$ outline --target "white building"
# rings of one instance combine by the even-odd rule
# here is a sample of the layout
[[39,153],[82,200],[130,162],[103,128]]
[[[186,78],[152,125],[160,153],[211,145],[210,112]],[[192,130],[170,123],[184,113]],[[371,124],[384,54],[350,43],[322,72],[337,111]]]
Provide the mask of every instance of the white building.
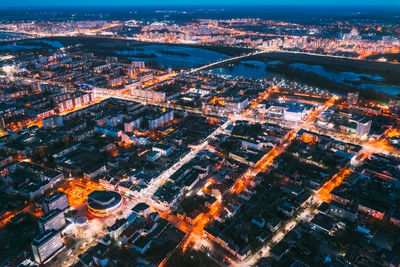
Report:
[[362,138],[368,136],[371,128],[372,120],[371,120],[367,118],[362,118],[355,123],[357,123],[356,132],[357,135]]
[[60,230],[62,228],[66,225],[66,222],[64,212],[58,209],[54,209],[45,215],[41,216],[38,220],[39,228],[42,234],[48,230],[52,230],[52,229],[56,230]]
[[48,230],[35,238],[31,244],[32,251],[34,258],[37,263],[46,263],[56,255],[62,250],[64,246],[62,242],[61,236],[59,232],[55,230]]
[[302,107],[288,107],[284,112],[284,116],[285,120],[292,121],[300,121],[306,116],[307,112],[306,113],[306,108]]
[[64,210],[69,207],[68,203],[67,196],[65,193],[61,192],[57,192],[45,198],[43,202],[43,209],[45,213],[49,213],[48,212],[55,209]]

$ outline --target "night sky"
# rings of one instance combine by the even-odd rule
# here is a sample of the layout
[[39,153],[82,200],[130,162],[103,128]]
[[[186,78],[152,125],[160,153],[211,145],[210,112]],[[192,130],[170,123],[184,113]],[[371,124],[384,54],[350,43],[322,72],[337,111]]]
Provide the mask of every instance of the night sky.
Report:
[[400,0],[323,0],[325,1],[317,0],[305,0],[301,1],[297,0],[237,0],[177,0],[153,0],[149,1],[127,0],[56,0],[58,1],[50,0],[0,0],[0,7],[40,7],[63,6],[139,6],[150,5],[155,6],[159,5],[166,6],[194,6],[192,5],[201,6],[221,6],[244,5],[291,5],[298,6],[302,5],[329,6],[363,6],[367,5],[392,6],[400,6]]

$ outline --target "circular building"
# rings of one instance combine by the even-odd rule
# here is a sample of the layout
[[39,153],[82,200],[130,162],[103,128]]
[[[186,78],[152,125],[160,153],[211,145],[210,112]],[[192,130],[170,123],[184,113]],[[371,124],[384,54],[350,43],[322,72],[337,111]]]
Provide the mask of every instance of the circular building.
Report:
[[84,225],[88,222],[88,218],[85,216],[77,216],[75,219],[75,224],[79,226],[83,226]]
[[88,223],[88,218],[85,216],[79,216],[75,218],[75,223],[76,227],[75,236],[81,238],[87,237],[86,236],[86,231],[88,227],[87,221]]
[[87,196],[87,204],[89,212],[93,215],[99,217],[104,217],[109,215],[119,208],[122,203],[122,197],[119,193],[112,191],[99,190],[95,190]]

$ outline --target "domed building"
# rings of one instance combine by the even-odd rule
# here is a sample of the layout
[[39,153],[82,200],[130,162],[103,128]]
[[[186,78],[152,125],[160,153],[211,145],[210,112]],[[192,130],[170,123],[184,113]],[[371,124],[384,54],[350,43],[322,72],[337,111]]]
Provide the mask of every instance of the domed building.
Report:
[[88,223],[88,218],[85,216],[79,216],[77,217],[76,217],[74,222],[76,226],[76,229],[75,236],[79,238],[85,238],[86,236],[86,231],[88,227],[87,221]]
[[104,217],[110,215],[120,207],[122,203],[122,197],[119,193],[112,191],[99,190],[95,190],[87,196],[87,201],[88,211],[93,215],[99,217]]

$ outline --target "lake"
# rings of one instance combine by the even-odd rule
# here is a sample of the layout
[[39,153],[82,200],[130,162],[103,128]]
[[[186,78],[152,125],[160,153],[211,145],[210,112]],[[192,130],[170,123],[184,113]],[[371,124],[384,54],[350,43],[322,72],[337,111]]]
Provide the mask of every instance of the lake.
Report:
[[203,65],[229,57],[223,54],[213,51],[207,50],[207,49],[177,46],[159,45],[145,45],[143,46],[139,46],[131,50],[117,51],[115,52],[119,55],[131,56],[128,58],[132,60],[149,61],[155,61],[162,66],[167,67],[194,67]]
[[45,40],[39,39],[41,40],[28,40],[12,42],[10,43],[0,44],[0,51],[8,51],[6,52],[20,51],[25,50],[25,51],[42,49],[46,47],[50,47],[51,50],[58,49],[63,47],[62,43],[58,41],[53,41]]
[[318,65],[311,65],[300,63],[292,63],[291,66],[298,69],[305,71],[314,73],[319,75],[319,76],[327,78],[331,80],[345,85],[352,86],[362,89],[370,89],[392,95],[400,94],[400,86],[392,85],[386,85],[381,82],[384,82],[384,78],[379,76],[375,76],[366,74],[362,74],[351,72],[342,72],[330,70],[322,66]]
[[269,73],[266,70],[266,63],[259,61],[242,61],[238,64],[233,64],[232,66],[217,68],[211,70],[212,73],[222,75],[226,75],[232,77],[243,77],[255,79],[260,79],[268,76]]
[[26,45],[20,44],[17,42],[15,43],[10,43],[2,45],[0,45],[0,51],[5,51],[9,52],[25,50],[33,50],[42,49],[42,46],[36,45]]

